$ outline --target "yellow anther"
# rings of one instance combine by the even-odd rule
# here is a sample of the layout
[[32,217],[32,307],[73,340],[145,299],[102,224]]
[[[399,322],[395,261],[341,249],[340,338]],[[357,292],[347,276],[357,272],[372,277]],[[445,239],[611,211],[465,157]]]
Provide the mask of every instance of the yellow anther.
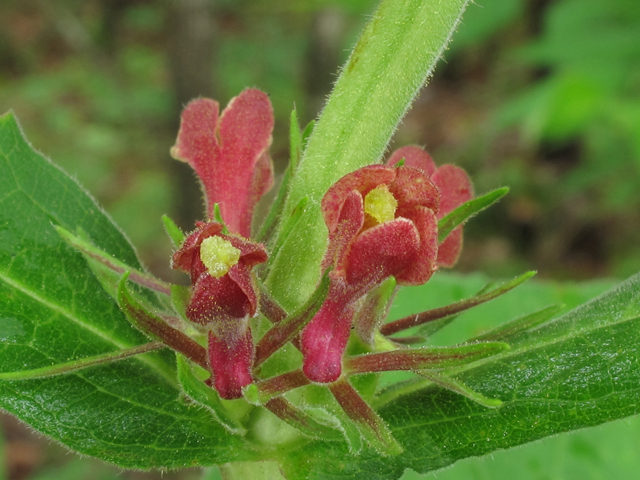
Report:
[[221,277],[227,273],[231,267],[238,263],[240,257],[241,251],[233,246],[229,241],[217,236],[209,237],[202,241],[200,248],[200,253],[201,259],[210,275],[217,278]]
[[364,211],[374,219],[377,224],[392,220],[395,218],[395,213],[398,203],[384,183],[369,192],[364,199]]

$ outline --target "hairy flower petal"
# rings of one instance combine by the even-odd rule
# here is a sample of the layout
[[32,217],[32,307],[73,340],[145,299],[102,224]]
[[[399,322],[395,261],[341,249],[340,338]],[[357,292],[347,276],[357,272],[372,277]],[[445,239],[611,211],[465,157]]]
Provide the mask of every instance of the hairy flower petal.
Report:
[[208,338],[208,356],[209,364],[213,374],[214,386],[223,399],[236,399],[242,397],[242,388],[252,383],[251,367],[254,353],[254,347],[251,332],[247,324],[241,324],[236,326],[238,330],[236,335],[220,335],[216,332],[210,330]]
[[437,168],[430,154],[418,146],[404,146],[394,151],[385,164],[389,166],[394,166],[403,159],[405,159],[404,166],[415,168],[422,170],[430,177],[434,174]]
[[354,239],[343,259],[342,265],[347,283],[354,285],[358,284],[368,290],[389,276],[398,276],[414,262],[420,249],[420,235],[412,221],[404,218],[398,218],[392,221],[386,222],[366,230]]
[[346,175],[337,181],[327,192],[322,200],[322,211],[324,219],[330,233],[334,231],[337,227],[343,206],[347,198],[353,191],[358,191],[363,198],[369,192],[381,184],[389,184],[395,179],[396,173],[394,168],[387,167],[380,165],[375,165],[359,169]]
[[247,89],[232,100],[219,117],[219,103],[209,99],[198,99],[189,103],[182,113],[181,126],[175,146],[171,150],[172,157],[189,163],[200,179],[205,192],[208,218],[213,219],[215,203],[219,203],[222,216],[230,231],[248,237],[250,233],[253,208],[259,199],[273,185],[273,169],[267,151],[271,143],[274,120],[271,104],[266,94],[254,89]]

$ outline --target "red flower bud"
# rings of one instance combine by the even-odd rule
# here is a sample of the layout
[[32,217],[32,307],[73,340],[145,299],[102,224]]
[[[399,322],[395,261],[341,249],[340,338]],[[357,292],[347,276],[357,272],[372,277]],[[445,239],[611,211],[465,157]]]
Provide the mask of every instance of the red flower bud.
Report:
[[186,312],[187,319],[209,330],[209,360],[214,378],[214,385],[222,398],[239,398],[242,394],[241,389],[251,382],[251,367],[253,362],[254,348],[248,321],[255,313],[258,305],[257,291],[251,269],[256,265],[267,261],[267,255],[263,246],[234,234],[222,235],[223,225],[214,222],[206,223],[198,222],[196,231],[187,237],[179,250],[174,254],[172,267],[190,273],[193,290]]
[[273,168],[268,152],[272,139],[274,120],[271,104],[266,94],[254,89],[247,89],[232,100],[219,117],[219,103],[209,99],[198,99],[189,103],[182,114],[179,134],[171,153],[174,158],[188,162],[200,178],[205,193],[208,218],[214,219],[214,204],[219,204],[222,216],[230,231],[246,237],[250,236],[253,209],[259,198],[273,186]]

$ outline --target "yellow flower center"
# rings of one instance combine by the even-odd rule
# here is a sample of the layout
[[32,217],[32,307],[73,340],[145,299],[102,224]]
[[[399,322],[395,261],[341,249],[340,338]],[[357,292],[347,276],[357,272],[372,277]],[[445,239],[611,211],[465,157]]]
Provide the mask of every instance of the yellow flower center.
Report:
[[367,214],[375,220],[375,224],[383,223],[394,219],[398,203],[385,184],[382,184],[370,191],[364,198],[364,209]]
[[200,248],[200,253],[201,259],[210,275],[217,278],[221,277],[227,273],[229,269],[238,263],[240,257],[241,251],[233,246],[229,241],[217,236],[209,237],[202,241]]

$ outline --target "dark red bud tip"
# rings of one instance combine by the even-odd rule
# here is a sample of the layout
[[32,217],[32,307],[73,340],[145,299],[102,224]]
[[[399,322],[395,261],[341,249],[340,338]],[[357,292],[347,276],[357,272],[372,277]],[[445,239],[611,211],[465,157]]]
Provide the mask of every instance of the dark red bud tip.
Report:
[[209,339],[208,352],[209,362],[214,378],[214,386],[221,398],[228,400],[242,398],[242,388],[252,383],[251,369],[254,352],[254,347],[250,330],[248,329],[236,339],[231,340],[218,338],[213,332],[209,332]]
[[344,297],[335,300],[328,298],[309,324],[305,328],[301,335],[301,349],[304,357],[303,366],[303,372],[309,380],[319,383],[330,383],[338,380],[342,372],[342,358],[349,337],[352,317],[354,312],[353,306],[348,303],[345,305]]

